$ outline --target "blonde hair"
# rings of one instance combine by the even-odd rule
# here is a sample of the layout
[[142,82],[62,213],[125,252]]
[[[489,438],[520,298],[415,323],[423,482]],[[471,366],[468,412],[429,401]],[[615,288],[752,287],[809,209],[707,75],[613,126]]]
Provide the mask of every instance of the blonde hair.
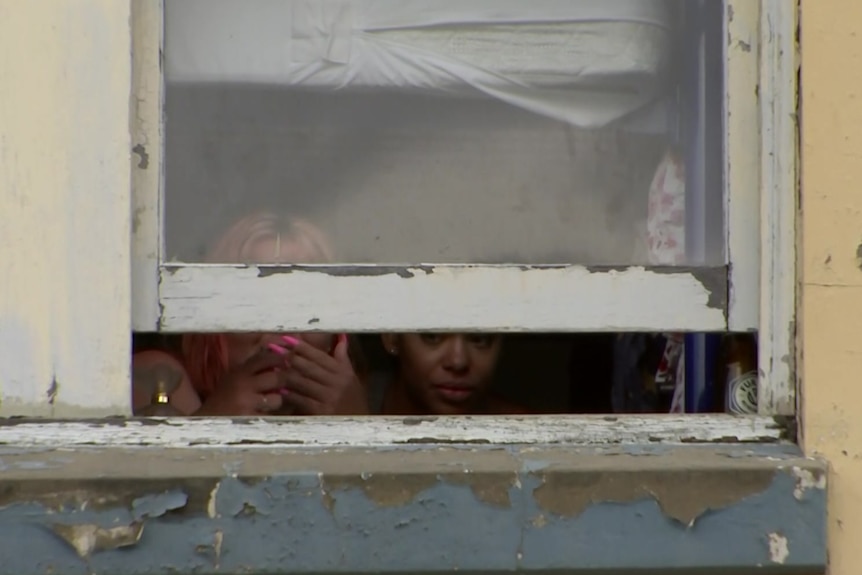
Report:
[[[209,263],[266,263],[253,261],[253,250],[261,241],[274,240],[275,247],[272,261],[282,263],[325,263],[333,260],[333,251],[323,232],[310,222],[297,218],[280,216],[269,212],[258,212],[247,216],[234,223],[213,245],[204,260]],[[185,334],[181,339],[184,364],[194,387],[203,400],[211,392],[230,367],[227,340],[223,334],[196,334]]]
[[297,218],[279,215],[269,212],[258,212],[244,217],[233,224],[227,231],[211,248],[205,258],[208,263],[266,263],[252,261],[251,254],[254,246],[265,240],[273,240],[276,246],[273,259],[281,263],[325,263],[334,260],[333,251],[324,233],[311,222]]

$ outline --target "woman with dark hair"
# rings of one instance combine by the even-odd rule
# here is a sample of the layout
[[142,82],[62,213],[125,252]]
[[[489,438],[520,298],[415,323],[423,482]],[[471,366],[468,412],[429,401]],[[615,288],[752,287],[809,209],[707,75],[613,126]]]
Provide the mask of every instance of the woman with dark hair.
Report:
[[375,381],[371,386],[370,404],[373,412],[385,415],[421,415],[520,414],[527,413],[525,409],[498,396],[492,390],[493,378],[502,347],[502,336],[490,334],[460,334],[412,333],[408,334],[386,334],[382,336],[384,349],[395,360],[395,371],[392,379]]

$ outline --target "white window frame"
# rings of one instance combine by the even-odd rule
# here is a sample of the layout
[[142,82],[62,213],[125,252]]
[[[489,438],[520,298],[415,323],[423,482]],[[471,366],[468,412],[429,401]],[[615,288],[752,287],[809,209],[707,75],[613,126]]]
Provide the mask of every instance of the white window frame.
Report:
[[[590,268],[583,266],[517,266],[441,265],[398,268],[374,265],[342,267],[334,274],[324,266],[231,266],[159,264],[163,248],[160,237],[162,173],[163,93],[161,63],[162,1],[131,2],[131,99],[126,133],[131,132],[131,190],[105,189],[106,173],[119,173],[116,164],[98,163],[100,168],[75,184],[89,193],[87,201],[68,204],[73,216],[85,222],[96,204],[103,210],[132,206],[129,224],[110,233],[132,229],[130,251],[99,268],[107,284],[128,285],[127,264],[131,270],[130,321],[112,320],[99,327],[100,346],[84,346],[87,356],[74,367],[107,360],[111,369],[91,369],[87,378],[57,361],[47,367],[63,382],[58,388],[0,404],[0,415],[60,415],[129,414],[128,345],[115,343],[121,330],[156,331],[268,329],[372,332],[440,328],[485,331],[657,331],[760,330],[760,416],[752,418],[698,417],[694,427],[683,419],[657,416],[670,437],[710,435],[710,427],[748,441],[780,436],[772,416],[794,416],[796,403],[794,362],[796,230],[797,186],[796,4],[788,1],[727,0],[726,98],[726,212],[729,265],[725,280],[724,269]],[[73,290],[70,306],[98,309],[114,291],[100,284],[97,288]],[[121,124],[112,118],[100,131],[86,134],[91,146],[105,146],[115,141]],[[270,306],[246,305],[250,302],[283,301],[288,295],[292,304],[273,317]],[[99,248],[99,234],[88,230],[93,240],[83,258]],[[523,440],[539,439],[525,423]],[[604,428],[611,438],[618,433],[612,426]],[[559,421],[579,420],[578,416],[559,417]],[[17,399],[5,389],[4,400]],[[115,307],[100,313],[123,313]]]
[[[726,241],[729,266],[713,268],[594,268],[578,265],[548,266],[491,265],[347,266],[267,266],[158,263],[164,250],[158,227],[162,217],[163,172],[136,170],[134,183],[135,223],[133,238],[133,327],[143,331],[301,330],[367,332],[447,329],[469,331],[536,332],[606,331],[737,331],[760,329],[760,414],[789,416],[796,411],[792,364],[795,308],[795,194],[785,193],[796,188],[796,12],[793,3],[727,0],[726,85]],[[135,56],[139,108],[136,138],[148,143],[149,162],[161,166],[163,124],[161,112],[162,80],[156,48],[161,45],[162,11],[156,11]],[[755,94],[771,94],[771,100]]]

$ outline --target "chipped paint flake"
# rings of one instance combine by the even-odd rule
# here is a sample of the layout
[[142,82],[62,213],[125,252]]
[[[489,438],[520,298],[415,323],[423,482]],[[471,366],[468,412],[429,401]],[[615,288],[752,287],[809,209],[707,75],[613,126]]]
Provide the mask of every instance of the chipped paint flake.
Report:
[[786,537],[777,533],[768,533],[768,538],[770,561],[777,564],[784,564],[789,556],[788,542]]
[[799,467],[792,467],[792,473],[796,480],[796,486],[794,490],[794,496],[797,500],[802,501],[807,491],[813,489],[824,490],[826,487],[826,475],[823,473],[815,473],[808,469],[804,469]]
[[217,482],[211,491],[207,503],[207,514],[209,518],[213,519],[218,517],[217,508],[217,496],[221,483],[222,482]]
[[542,509],[558,516],[574,517],[579,515],[592,505],[606,503],[628,503],[653,498],[665,515],[690,528],[704,513],[729,507],[746,498],[767,490],[775,477],[774,471],[766,469],[726,472],[716,469],[687,471],[670,480],[662,471],[645,470],[617,473],[605,471],[586,471],[576,474],[558,474],[553,469],[535,474],[542,478],[542,484],[533,491],[536,502]]
[[108,528],[104,528],[94,524],[55,524],[51,527],[53,531],[74,549],[81,558],[88,558],[93,554],[102,551],[132,546],[138,543],[143,532],[144,523],[140,522]]
[[188,501],[188,497],[186,493],[178,490],[164,492],[160,494],[142,496],[136,499],[132,503],[132,509],[133,517],[137,520],[159,517],[170,511],[184,507]]

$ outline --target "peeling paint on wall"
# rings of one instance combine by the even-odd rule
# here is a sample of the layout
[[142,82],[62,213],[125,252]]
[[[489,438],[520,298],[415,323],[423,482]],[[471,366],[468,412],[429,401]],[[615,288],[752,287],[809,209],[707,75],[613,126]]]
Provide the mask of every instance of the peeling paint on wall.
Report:
[[[633,568],[750,568],[767,564],[816,570],[825,563],[825,491],[816,487],[824,469],[822,463],[802,458],[788,446],[644,447],[570,449],[461,446],[391,450],[223,449],[188,450],[90,448],[72,452],[13,450],[0,454],[4,468],[0,486],[0,573],[42,572],[49,565],[57,572],[123,574],[142,571],[275,572],[372,573],[384,565],[398,572],[427,573],[457,570],[476,572],[576,570],[581,566],[621,573]],[[596,532],[609,540],[626,540],[611,553],[595,541]],[[802,501],[795,496],[801,481],[807,487]]]
[[132,546],[137,544],[143,532],[143,522],[133,522],[132,524],[105,528],[92,524],[52,524],[52,530],[75,550],[81,558],[88,559],[93,553]]
[[611,471],[575,474],[557,474],[550,472],[541,474],[542,484],[535,492],[535,498],[541,508],[554,514],[570,517],[580,515],[588,506],[599,503],[629,503],[649,499],[656,502],[664,514],[689,528],[693,527],[697,519],[707,512],[725,508],[766,490],[772,483],[776,473],[766,470],[739,471],[727,472],[714,469],[701,471],[693,470],[674,482],[670,481],[667,476],[659,471],[634,472],[627,474],[616,474]]
[[805,499],[806,492],[812,489],[821,490],[825,490],[826,486],[826,473],[793,467],[792,472],[797,481],[794,491],[794,496],[797,500],[801,501]]
[[780,564],[784,564],[789,556],[788,543],[787,538],[778,533],[769,533],[768,536],[770,560],[774,563]]

